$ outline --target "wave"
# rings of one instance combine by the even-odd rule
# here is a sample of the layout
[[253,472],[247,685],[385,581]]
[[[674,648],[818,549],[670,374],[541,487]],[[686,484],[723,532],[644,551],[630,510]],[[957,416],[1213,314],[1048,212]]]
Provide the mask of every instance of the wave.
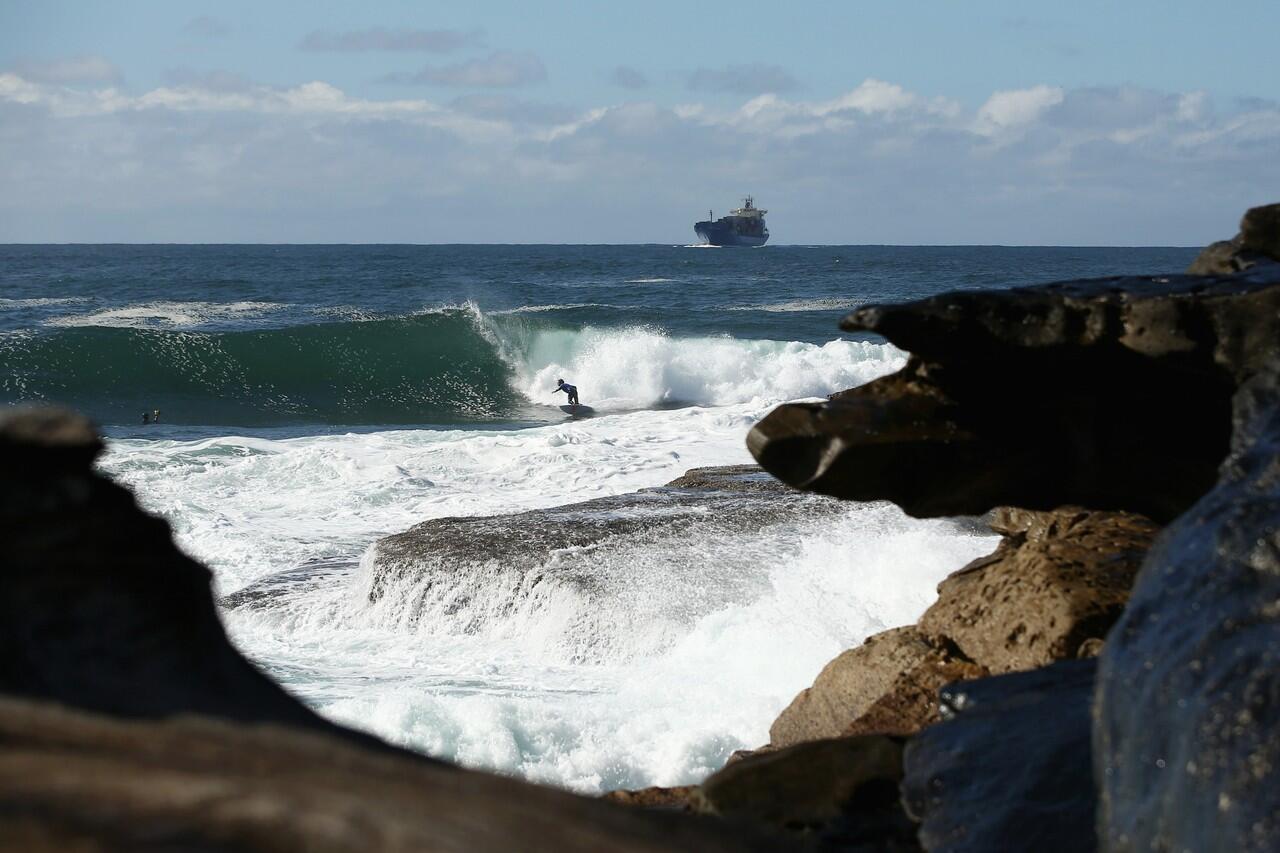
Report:
[[85,314],[68,315],[47,320],[46,325],[57,327],[175,328],[192,327],[220,321],[253,318],[289,306],[271,302],[243,301],[231,303],[159,301],[123,307],[104,309]]
[[861,305],[863,301],[854,299],[830,297],[825,298],[798,300],[776,303],[769,303],[734,306],[727,306],[726,310],[735,311],[761,311],[771,313],[794,313],[824,311],[849,310]]
[[[551,318],[532,314],[485,314],[471,304],[388,318],[357,318],[279,328],[207,331],[110,325],[66,325],[0,339],[0,359],[7,367],[0,379],[0,402],[50,401],[73,405],[104,424],[138,423],[142,412],[160,408],[163,421],[178,424],[254,426],[455,423],[528,417],[532,408],[564,402],[554,392],[557,377],[578,385],[584,402],[604,411],[778,401],[825,394],[864,382],[902,366],[903,354],[888,345],[843,341],[815,344],[713,337],[675,338],[653,327],[567,327]],[[142,320],[156,306],[140,306],[135,313],[116,311],[112,321]],[[260,310],[257,304],[245,303],[236,309]]]

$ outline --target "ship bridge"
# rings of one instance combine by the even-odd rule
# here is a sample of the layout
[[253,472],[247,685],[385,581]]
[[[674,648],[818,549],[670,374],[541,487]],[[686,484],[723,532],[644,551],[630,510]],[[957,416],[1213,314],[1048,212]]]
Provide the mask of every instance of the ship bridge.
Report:
[[741,217],[757,218],[761,217],[769,211],[755,207],[753,197],[747,196],[744,200],[743,207],[731,211],[730,215]]

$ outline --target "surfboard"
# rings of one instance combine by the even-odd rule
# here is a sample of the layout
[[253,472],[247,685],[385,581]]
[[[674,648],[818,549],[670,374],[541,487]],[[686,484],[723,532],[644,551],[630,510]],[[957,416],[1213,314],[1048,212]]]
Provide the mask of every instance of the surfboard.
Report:
[[575,406],[566,404],[559,407],[562,411],[573,416],[584,417],[594,415],[595,411],[592,407],[580,404]]

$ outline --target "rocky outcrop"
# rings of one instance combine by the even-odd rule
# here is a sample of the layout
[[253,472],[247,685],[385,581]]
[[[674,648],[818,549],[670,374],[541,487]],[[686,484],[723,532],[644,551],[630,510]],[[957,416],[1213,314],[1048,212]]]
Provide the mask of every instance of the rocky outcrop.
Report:
[[113,718],[44,703],[0,699],[0,846],[29,853],[71,850],[183,851],[341,851],[502,850],[571,851],[766,850],[787,849],[787,839],[770,834],[765,827],[745,828],[705,818],[624,808],[495,775],[459,770],[396,750],[374,751],[329,735],[276,724],[253,724],[186,715],[160,721]]
[[786,520],[818,517],[843,510],[838,502],[793,490],[753,465],[694,468],[667,485],[578,503],[505,515],[437,518],[425,521],[404,532],[380,539],[376,544],[375,575],[369,588],[369,599],[377,601],[388,587],[409,576],[422,577],[437,572],[456,573],[460,567],[486,567],[492,570],[521,576],[546,570],[553,563],[558,574],[590,577],[603,549],[662,539],[741,533]]
[[1280,203],[1249,209],[1242,218],[1239,234],[1231,240],[1216,242],[1205,248],[1188,269],[1188,273],[1202,275],[1217,275],[1230,274],[1248,269],[1259,264],[1280,262]]
[[1144,517],[1129,513],[1093,512],[1077,508],[1040,512],[1003,508],[994,512],[991,527],[1005,537],[992,555],[977,560],[941,582],[938,599],[918,621],[919,631],[937,644],[952,644],[962,655],[992,674],[1020,671],[1096,653],[1101,642],[1124,609],[1133,580],[1158,528]]
[[803,690],[770,726],[770,745],[778,747],[854,733],[910,734],[938,719],[937,690],[949,682],[982,676],[987,670],[968,660],[949,654],[945,648],[929,642],[915,627],[902,627],[874,635],[859,646],[846,651],[826,665],[810,688]]
[[815,739],[863,733],[909,735],[939,720],[938,690],[946,684],[996,674],[1026,670],[1058,661],[1096,655],[1108,630],[1120,616],[1141,561],[1157,529],[1148,519],[1129,513],[1092,512],[1073,507],[1042,513],[1001,507],[990,518],[990,527],[1004,536],[996,551],[955,572],[940,584],[938,599],[915,625],[883,632],[837,657],[824,668],[811,687],[801,692],[770,727],[771,744],[776,747]]
[[955,685],[940,696],[948,720],[923,731],[907,744],[902,792],[908,813],[920,822],[919,840],[928,851],[1023,851],[1075,853],[1096,849],[1094,822],[1096,804],[1090,759],[1090,705],[1096,664],[1095,660],[1062,662],[1029,672],[1003,675]]
[[864,307],[843,318],[844,330],[876,332],[912,354],[904,370],[855,389],[829,402],[779,406],[750,432],[747,445],[764,468],[793,486],[853,500],[889,499],[916,516],[978,514],[1003,504],[1047,511],[1066,504],[1141,513],[1161,523],[1176,517],[1212,486],[1230,434],[1230,397],[1256,371],[1280,339],[1280,265],[1261,265],[1231,276],[1165,276],[1113,278],[1008,290],[956,292],[906,304]]
[[1274,850],[1280,834],[1280,362],[1279,358],[1243,388],[1236,400],[1234,442],[1218,485],[1158,538],[1138,578],[1128,608],[1110,635],[1100,661],[1093,744],[1101,802],[1101,832],[1106,849],[1118,851],[1231,849],[1241,851]]
[[44,700],[121,717],[156,718],[195,712],[248,723],[275,723],[328,733],[380,749],[382,741],[327,723],[248,663],[229,643],[213,604],[210,571],[178,551],[164,522],[140,511],[131,493],[91,470],[102,444],[86,419],[57,409],[29,409],[10,413],[0,424],[0,534],[5,557],[0,578],[0,694]]

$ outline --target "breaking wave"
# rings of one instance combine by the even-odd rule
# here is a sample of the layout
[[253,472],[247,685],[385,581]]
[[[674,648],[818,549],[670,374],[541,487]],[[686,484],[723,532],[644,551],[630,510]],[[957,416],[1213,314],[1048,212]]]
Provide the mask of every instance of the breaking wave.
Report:
[[0,340],[0,359],[7,367],[0,381],[2,402],[48,401],[70,404],[105,424],[134,424],[142,412],[159,407],[167,423],[250,426],[454,423],[520,417],[534,406],[564,402],[553,393],[557,377],[580,385],[583,401],[602,411],[783,400],[820,395],[864,382],[900,367],[903,354],[887,345],[837,340],[823,345],[723,337],[675,338],[652,326],[568,328],[540,316],[486,314],[471,304],[400,317],[316,323],[279,328],[218,331],[69,324]]

